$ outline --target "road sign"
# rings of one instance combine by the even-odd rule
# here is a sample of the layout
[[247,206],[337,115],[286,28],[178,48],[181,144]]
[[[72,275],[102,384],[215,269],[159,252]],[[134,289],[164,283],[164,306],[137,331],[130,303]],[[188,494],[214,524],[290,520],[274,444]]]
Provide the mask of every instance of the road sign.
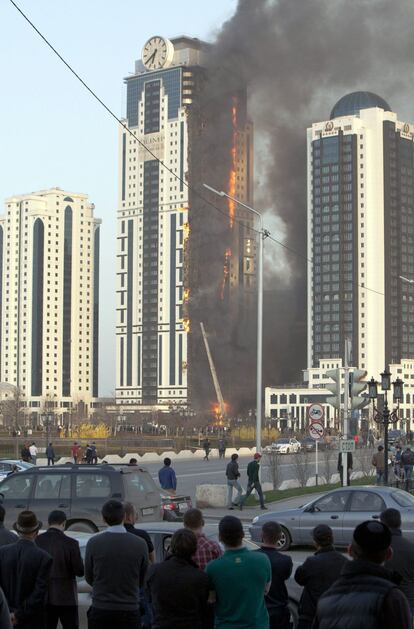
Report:
[[323,424],[319,421],[313,421],[309,426],[309,433],[311,437],[315,440],[318,440],[322,437],[324,433],[324,429]]
[[321,421],[324,417],[324,409],[322,405],[317,403],[313,403],[308,406],[307,412],[308,416],[311,421],[311,422],[316,421]]
[[355,442],[352,438],[348,440],[340,440],[339,444],[339,448],[340,452],[346,453],[347,452],[354,452],[355,450]]

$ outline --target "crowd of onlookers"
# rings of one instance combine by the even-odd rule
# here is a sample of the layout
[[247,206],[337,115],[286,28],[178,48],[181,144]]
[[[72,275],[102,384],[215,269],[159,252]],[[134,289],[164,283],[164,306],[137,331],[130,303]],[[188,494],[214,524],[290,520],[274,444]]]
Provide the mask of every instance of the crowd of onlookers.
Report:
[[[291,627],[287,583],[293,572],[292,558],[277,549],[282,530],[278,522],[268,521],[262,527],[262,546],[256,551],[249,551],[243,542],[244,532],[241,520],[231,515],[222,518],[218,527],[218,542],[203,534],[204,520],[200,509],[191,509],[185,513],[183,527],[173,534],[163,560],[157,563],[152,539],[145,531],[136,527],[136,511],[132,504],[111,499],[102,507],[102,516],[107,528],[88,539],[84,561],[78,542],[65,534],[66,514],[58,509],[49,514],[47,531],[39,534],[42,525],[32,511],[21,511],[14,526],[15,533],[4,528],[5,509],[0,505],[0,629],[56,629],[60,620],[63,629],[78,629],[77,577],[83,577],[91,587],[91,604],[87,613],[89,629],[209,629],[287,629]],[[299,629],[339,629],[386,628],[411,629],[414,606],[414,545],[401,534],[401,516],[397,509],[388,509],[381,514],[380,519],[363,522],[355,528],[352,544],[348,550],[351,560],[335,549],[332,529],[323,523],[313,530],[315,553],[296,568],[293,578],[303,588],[299,606]]]

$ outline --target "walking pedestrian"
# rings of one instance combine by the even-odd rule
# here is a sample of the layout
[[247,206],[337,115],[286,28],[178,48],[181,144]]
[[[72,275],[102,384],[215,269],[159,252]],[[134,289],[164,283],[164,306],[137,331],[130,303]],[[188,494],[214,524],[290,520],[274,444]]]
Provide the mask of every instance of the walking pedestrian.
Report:
[[177,482],[176,475],[174,470],[171,466],[172,461],[169,457],[165,457],[163,462],[165,466],[159,470],[158,475],[160,487],[171,494],[176,494]]
[[6,513],[4,506],[0,504],[0,547],[6,545],[16,543],[18,539],[16,535],[12,532],[7,529],[4,525],[4,521]]
[[137,536],[127,532],[123,524],[125,509],[122,503],[112,499],[105,503],[102,508],[103,519],[107,526],[103,533],[90,538],[86,546],[85,565],[85,579],[92,587],[92,604],[88,611],[88,629],[136,629],[140,627],[140,589],[143,585],[148,564],[148,551],[145,542]]
[[55,454],[53,446],[54,445],[50,442],[47,447],[46,450],[47,464],[48,466],[53,465],[54,465],[55,459]]
[[409,446],[407,446],[401,457],[401,463],[403,467],[405,476],[406,490],[408,491],[411,484],[413,470],[414,460],[414,453]]
[[47,629],[56,629],[60,620],[63,629],[77,629],[79,626],[77,589],[76,578],[84,576],[84,568],[78,541],[67,536],[64,532],[67,518],[65,512],[58,510],[53,510],[48,517],[48,530],[37,537],[36,542],[37,546],[47,552],[53,559],[52,567],[49,579],[46,613],[47,617]]
[[246,494],[241,498],[239,506],[240,510],[242,510],[245,502],[252,492],[255,489],[259,497],[260,505],[262,510],[266,510],[267,508],[264,503],[264,498],[260,481],[259,476],[259,470],[261,457],[261,453],[255,453],[253,461],[248,464],[247,469],[248,482]]
[[226,446],[226,442],[224,438],[221,438],[218,443],[219,459],[223,459],[225,458]]
[[25,462],[31,462],[31,456],[29,446],[27,442],[24,442],[24,443],[21,449],[21,459]]
[[6,599],[4,593],[0,587],[0,629],[12,629],[11,617]]
[[76,441],[75,441],[71,448],[71,455],[73,459],[74,464],[78,464],[79,463],[79,459],[80,447]]
[[50,555],[36,546],[34,542],[42,525],[32,511],[23,511],[18,515],[17,522],[13,525],[19,537],[16,543],[0,547],[0,586],[3,590],[10,610],[12,624],[19,629],[46,629],[46,601],[48,581],[52,565],[52,559]]
[[143,529],[134,527],[138,518],[136,509],[134,505],[130,502],[124,502],[125,515],[124,516],[124,526],[126,531],[144,540],[147,546],[149,561],[151,564],[155,562],[155,555],[154,546],[151,539],[150,535]]
[[294,576],[295,580],[303,589],[299,605],[299,618],[298,629],[311,629],[314,618],[316,613],[317,603],[322,594],[328,590],[339,577],[344,566],[348,561],[344,555],[336,551],[333,544],[334,540],[332,529],[326,525],[322,524],[313,529],[313,541],[316,551],[313,556],[308,557],[302,565],[297,568]]
[[372,460],[372,464],[376,469],[376,481],[377,485],[381,485],[384,481],[385,465],[385,458],[384,447],[381,445],[378,446],[378,451],[373,455]]
[[244,533],[242,523],[238,518],[229,515],[222,518],[219,524],[219,540],[224,546],[225,551],[223,556],[210,562],[205,569],[210,581],[210,601],[215,603],[215,629],[227,629],[231,627],[237,627],[249,629],[269,629],[269,619],[264,597],[269,592],[272,576],[271,565],[267,556],[263,553],[249,551],[243,544]]
[[35,466],[37,462],[38,447],[37,449],[35,442],[32,442],[32,443],[29,448],[30,455],[31,459],[31,461]]
[[399,510],[392,508],[388,508],[381,513],[380,517],[380,521],[390,529],[392,539],[391,544],[393,553],[391,558],[385,562],[385,568],[395,572],[400,575],[401,579],[399,586],[401,590],[405,595],[409,603],[412,615],[414,616],[414,544],[407,539],[402,533],[401,528],[401,514]]
[[203,450],[204,448],[205,455],[203,460],[209,460],[209,455],[211,448],[211,444],[208,438],[206,438],[203,443]]
[[[353,466],[353,459],[352,452],[347,452],[347,486],[351,485],[350,484],[350,477],[352,472]],[[340,480],[341,486],[343,483],[343,461],[345,457],[345,453],[339,452],[338,455],[338,460],[337,469],[340,475]]]
[[[227,503],[227,509],[233,510],[236,505],[240,504],[242,496],[242,488],[238,480],[240,476],[238,461],[238,454],[234,452],[231,456],[231,459],[226,468],[226,473],[228,490]],[[233,495],[233,489],[236,489],[238,493],[236,500],[234,503],[232,497]]]
[[91,463],[95,465],[98,463],[98,457],[96,444],[94,441],[91,446],[91,451],[92,449],[91,456]]
[[87,444],[86,446],[85,453],[85,458],[86,464],[92,464],[93,450],[91,445]]
[[154,615],[153,629],[168,629],[175,627],[182,629],[203,629],[203,622],[206,614],[209,591],[209,580],[207,575],[196,566],[191,559],[197,548],[197,539],[193,532],[187,529],[180,529],[174,533],[171,540],[170,555],[161,563],[155,564],[148,570],[147,585]]
[[220,546],[217,542],[206,537],[206,536],[203,532],[204,523],[205,524],[202,513],[198,508],[193,508],[185,511],[183,522],[185,528],[190,530],[195,534],[197,541],[197,548],[192,557],[192,561],[196,564],[199,569],[204,571],[206,566],[210,561],[219,557],[223,554]]
[[282,533],[282,527],[276,522],[270,521],[263,524],[262,531],[262,546],[257,552],[264,553],[268,558],[270,562],[272,575],[270,588],[268,593],[265,597],[265,601],[269,617],[269,629],[291,629],[290,616],[290,612],[288,606],[288,592],[286,586],[286,582],[291,576],[293,565],[292,558],[278,551],[277,545]]
[[372,429],[369,429],[368,434],[368,445],[370,448],[374,448],[375,440],[374,435]]
[[397,479],[399,480],[401,479],[402,471],[402,450],[401,445],[397,444],[396,446],[394,462],[394,473]]
[[391,573],[382,565],[392,557],[391,532],[383,523],[371,520],[359,524],[354,531],[353,538],[349,551],[353,560],[345,563],[340,577],[320,598],[317,605],[317,612],[312,629],[347,629],[382,628],[412,629],[412,618],[408,602],[405,596],[398,588]]

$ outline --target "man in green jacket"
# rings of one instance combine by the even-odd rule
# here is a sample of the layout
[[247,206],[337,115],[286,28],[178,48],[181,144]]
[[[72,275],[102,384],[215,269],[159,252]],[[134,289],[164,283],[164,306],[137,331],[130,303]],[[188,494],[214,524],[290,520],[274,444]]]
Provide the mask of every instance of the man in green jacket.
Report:
[[241,500],[239,506],[241,511],[245,502],[255,488],[259,498],[262,511],[268,509],[264,504],[264,499],[261,485],[259,477],[259,464],[261,457],[261,453],[255,453],[254,460],[249,463],[247,467],[248,483],[247,489],[246,493]]

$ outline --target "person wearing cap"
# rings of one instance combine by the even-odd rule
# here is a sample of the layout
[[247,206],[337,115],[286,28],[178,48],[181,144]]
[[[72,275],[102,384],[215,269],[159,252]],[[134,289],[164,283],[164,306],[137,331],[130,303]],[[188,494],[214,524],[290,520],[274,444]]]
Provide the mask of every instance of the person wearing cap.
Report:
[[346,563],[339,578],[320,598],[317,605],[317,611],[312,629],[395,629],[412,629],[413,623],[408,600],[397,586],[396,576],[385,568],[383,564],[391,559],[393,552],[391,547],[392,539],[390,529],[380,521],[370,520],[362,523],[355,528],[349,552],[353,560]]
[[298,629],[311,629],[316,611],[317,602],[322,594],[338,579],[345,564],[348,561],[344,555],[336,551],[333,545],[334,541],[332,529],[328,525],[320,524],[312,530],[313,541],[316,551],[314,555],[307,558],[303,564],[297,568],[294,576],[295,580],[303,589],[299,605],[299,620]]
[[0,586],[3,590],[9,607],[12,624],[16,625],[18,629],[46,629],[46,601],[49,577],[52,566],[52,557],[34,543],[42,524],[32,511],[22,511],[13,526],[19,537],[15,544],[0,547]]
[[412,613],[414,617],[414,544],[403,535],[401,529],[401,512],[397,509],[389,508],[380,513],[380,521],[390,529],[392,537],[392,546],[393,554],[392,558],[385,563],[385,567],[390,570],[394,571],[401,576],[401,580],[399,584],[400,589],[406,596],[410,606]]
[[271,564],[268,557],[263,553],[249,551],[243,544],[244,533],[242,523],[238,518],[228,515],[221,519],[219,523],[219,540],[224,546],[225,551],[223,556],[208,563],[205,570],[209,578],[210,602],[215,604],[215,629],[226,629],[230,627],[250,629],[269,629],[269,619],[264,597],[269,591],[272,578]]
[[384,447],[381,445],[378,446],[378,451],[373,455],[372,460],[372,465],[376,468],[377,481],[376,479],[377,485],[383,484],[384,480],[385,466],[385,458]]
[[252,492],[255,489],[259,497],[261,509],[266,510],[267,508],[264,503],[264,499],[261,485],[259,477],[260,460],[262,455],[259,453],[255,453],[253,461],[250,462],[247,467],[248,484],[247,489],[245,494],[240,501],[239,506],[240,510],[242,510],[245,502]]

